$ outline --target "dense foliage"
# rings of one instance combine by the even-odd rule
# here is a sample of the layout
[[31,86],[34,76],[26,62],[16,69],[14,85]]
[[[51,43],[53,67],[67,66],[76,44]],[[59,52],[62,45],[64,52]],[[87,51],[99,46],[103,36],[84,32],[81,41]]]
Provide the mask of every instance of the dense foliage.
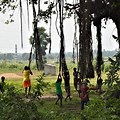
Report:
[[[43,64],[42,61],[40,67],[41,65],[41,71],[44,67],[44,65],[47,61],[46,62],[46,57],[45,57],[48,44],[50,43],[50,39],[48,34],[46,33],[46,29],[43,27],[38,27],[39,40],[41,41],[41,53],[43,60]],[[35,48],[34,37],[34,33],[31,37],[30,35],[29,41],[30,39],[30,44],[32,45],[33,49],[36,50]],[[36,56],[35,51],[33,53],[34,54],[34,58],[36,58],[36,57],[35,54]]]
[[35,86],[33,92],[34,90],[35,96],[36,97],[41,97],[43,95],[44,89],[45,87],[46,89],[49,85],[49,83],[45,83],[44,80],[44,73],[43,75],[39,75],[37,79],[36,77],[37,82]]

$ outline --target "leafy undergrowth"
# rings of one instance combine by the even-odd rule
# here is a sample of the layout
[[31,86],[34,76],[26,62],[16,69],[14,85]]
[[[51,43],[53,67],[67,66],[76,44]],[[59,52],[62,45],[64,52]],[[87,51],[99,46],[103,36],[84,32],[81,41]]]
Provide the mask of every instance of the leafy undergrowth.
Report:
[[[0,120],[120,120],[120,114],[119,116],[120,110],[119,105],[120,107],[120,99],[118,99],[108,96],[110,95],[106,92],[102,93],[104,94],[99,94],[95,91],[91,91],[89,92],[90,96],[90,100],[88,104],[89,105],[86,105],[84,110],[80,111],[80,98],[78,97],[78,93],[74,90],[73,85],[71,88],[72,100],[67,100],[67,102],[66,103],[63,98],[63,106],[61,108],[59,104],[55,106],[56,97],[55,99],[54,85],[52,84],[49,89],[49,86],[47,92],[51,96],[46,97],[46,94],[40,94],[44,96],[40,97],[36,96],[34,93],[30,94],[28,98],[26,98],[22,91],[17,89],[13,86],[11,85],[7,85],[4,94],[0,94]],[[36,86],[35,89],[35,93],[40,93],[39,91],[43,90],[43,86],[45,85],[46,87],[46,84],[44,84],[42,76],[39,76],[37,80],[37,86],[39,83],[41,87]],[[63,90],[63,94],[65,99],[66,92],[65,94],[65,90]],[[46,93],[45,90],[44,93]]]
[[16,91],[14,87],[13,86],[9,86],[4,94],[0,94],[0,120],[119,120],[119,115],[120,111],[118,106],[120,105],[120,101],[119,99],[115,100],[117,99],[112,100],[111,98],[106,101],[107,100],[103,98],[104,94],[100,95],[94,91],[91,91],[90,94],[90,101],[83,111],[80,110],[80,99],[78,96],[77,92],[73,90],[72,93],[72,100],[67,100],[67,102],[66,103],[63,98],[63,106],[61,108],[59,105],[55,105],[56,98],[55,97],[51,97],[45,98],[44,96],[40,98],[39,99],[32,94],[27,98],[24,95],[24,94],[19,91]]
[[58,105],[55,104],[56,98],[51,98],[41,99],[45,102],[44,103],[43,105],[38,107],[39,112],[41,112],[45,115],[44,116],[43,120],[79,120],[80,118],[80,100],[78,96],[77,97],[77,93],[74,93],[72,97],[72,100],[69,100],[68,98],[67,102],[64,101],[64,97],[63,100],[63,104],[61,107],[58,103]]
[[[6,95],[6,94],[0,96],[0,120],[56,120],[56,119],[60,120],[65,119],[69,120],[69,117],[72,120],[74,115],[79,113],[80,111],[79,106],[79,102],[76,102],[76,100],[72,100],[67,102],[63,102],[63,106],[61,108],[59,105],[55,105],[55,98],[51,98],[39,99],[33,97],[33,95],[32,95],[27,98],[22,94],[15,93],[15,94],[12,92]],[[73,112],[72,113],[72,114],[69,113]]]

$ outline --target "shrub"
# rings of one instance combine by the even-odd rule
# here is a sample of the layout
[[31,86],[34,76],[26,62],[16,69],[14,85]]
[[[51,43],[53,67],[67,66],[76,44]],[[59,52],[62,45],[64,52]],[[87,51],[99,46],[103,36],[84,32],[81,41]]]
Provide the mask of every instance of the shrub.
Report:
[[44,90],[45,87],[46,89],[49,85],[49,83],[48,82],[44,82],[44,74],[40,75],[36,78],[37,82],[37,83],[33,89],[34,93],[35,93],[35,97],[40,96],[40,98],[43,94]]
[[23,99],[23,98],[20,94],[20,92],[15,91],[15,90],[14,86],[8,85],[7,86],[5,92],[5,93],[0,95],[0,120],[38,120],[40,119],[42,115],[40,115],[40,112],[39,114],[37,106],[34,100],[27,100]]

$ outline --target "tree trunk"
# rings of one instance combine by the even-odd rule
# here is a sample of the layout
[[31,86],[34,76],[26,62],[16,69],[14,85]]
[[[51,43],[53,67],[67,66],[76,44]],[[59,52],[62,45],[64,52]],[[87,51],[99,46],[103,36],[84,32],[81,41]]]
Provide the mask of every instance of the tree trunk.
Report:
[[86,58],[85,42],[85,18],[84,14],[85,8],[85,1],[84,0],[80,0],[80,4],[81,6],[79,11],[80,15],[79,18],[79,34],[80,32],[79,39],[79,62],[80,76],[81,79],[85,78],[85,73],[86,75],[85,71],[86,73],[86,61],[85,56]]
[[43,61],[41,51],[41,44],[39,38],[40,38],[38,32],[37,24],[38,22],[36,16],[35,4],[33,0],[32,5],[33,9],[33,13],[34,21],[33,19],[34,31],[34,37],[35,47],[36,61],[37,69],[39,70],[43,70],[44,66],[43,65]]
[[114,23],[115,22],[117,29],[118,39],[119,49],[120,51],[120,18],[116,18],[118,19],[113,19]]
[[91,7],[90,9],[91,5],[90,7],[91,2],[89,1],[85,2],[85,0],[80,0],[80,5],[79,14],[81,14],[77,17],[79,17],[79,34],[80,32],[79,41],[79,64],[80,74],[80,78],[83,79],[87,77],[88,78],[93,78],[94,76],[94,71],[92,63],[93,58],[92,47],[92,41],[91,26],[91,18],[90,14],[91,10],[90,11]]
[[98,20],[96,25],[97,29],[97,35],[98,45],[97,58],[96,73],[97,71],[98,76],[101,76],[101,65],[103,64],[102,55],[102,49],[101,36],[101,20],[102,19]]

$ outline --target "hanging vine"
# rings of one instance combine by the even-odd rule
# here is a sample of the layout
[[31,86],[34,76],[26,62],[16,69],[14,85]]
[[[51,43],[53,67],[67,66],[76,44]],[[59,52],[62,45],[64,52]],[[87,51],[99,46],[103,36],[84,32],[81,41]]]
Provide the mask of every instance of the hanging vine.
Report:
[[[49,49],[49,54],[51,51],[51,30],[52,20],[52,16],[50,12],[50,21],[49,34],[49,40],[50,44]],[[50,0],[49,1],[49,6],[50,4]]]
[[[74,33],[73,44],[73,56],[72,54],[73,59],[73,63],[75,63],[75,48],[77,49],[77,66],[78,68],[78,47],[77,48],[75,47],[77,46],[78,46],[78,45],[77,36],[77,16],[75,10],[74,13],[74,24],[75,28],[74,31],[75,29]],[[77,1],[75,0],[76,1],[73,0],[73,4],[77,4]]]
[[63,67],[67,67],[65,57],[65,52],[64,54],[65,49],[64,44],[64,38],[63,25],[63,7],[64,1],[58,0],[59,8],[59,16],[60,24],[59,22],[60,28],[60,58],[59,62],[60,60],[59,69],[59,73],[61,70],[61,68],[63,72],[65,68]]
[[[67,0],[66,0],[66,4],[64,6],[64,0],[57,0],[49,4],[49,5],[48,9],[44,11],[40,9],[40,0],[33,0],[31,1],[27,0],[27,7],[28,5],[28,1],[32,3],[29,4],[32,4],[33,8],[33,15],[34,19],[33,23],[34,29],[34,33],[35,45],[36,51],[35,49],[36,55],[36,63],[39,64],[38,61],[42,61],[41,52],[40,54],[41,48],[37,46],[41,45],[40,41],[38,40],[39,38],[37,26],[37,24],[42,18],[47,24],[49,17],[50,19],[50,28],[51,26],[51,14],[53,13],[52,9],[56,6],[59,5],[59,11],[56,9],[57,14],[58,15],[58,11],[59,13],[60,23],[60,33],[59,33],[61,41],[60,42],[60,62],[59,71],[63,70],[68,68],[67,67],[65,57],[65,51],[63,25],[63,8],[65,8],[68,12],[69,10],[68,17],[69,19],[71,16],[71,14],[76,13],[78,18],[79,30],[79,63],[80,75],[81,79],[85,78],[86,77],[93,77],[93,70],[92,61],[93,57],[92,52],[92,44],[91,29],[91,25],[92,19],[95,24],[94,24],[97,28],[98,51],[97,62],[97,74],[101,74],[101,66],[103,62],[102,57],[102,47],[101,40],[102,42],[101,35],[101,20],[104,18],[109,19],[109,18],[113,20],[113,22],[115,22],[117,28],[119,48],[120,48],[120,13],[119,15],[120,7],[120,1],[118,0],[78,0],[80,1],[76,0],[78,2],[74,4],[67,3]],[[19,4],[20,8],[20,12],[21,28],[21,47],[23,47],[23,38],[22,17],[23,12],[22,5],[22,0],[16,0],[10,1],[2,0],[2,3],[0,0],[0,12],[5,13],[7,8],[14,11]],[[35,8],[37,4],[38,6],[38,14],[36,14],[36,10]],[[12,23],[12,16],[14,15],[10,14],[11,21]],[[57,15],[56,19],[56,25],[58,17]],[[16,6],[16,3],[15,5],[13,4],[17,2],[18,2]],[[50,50],[51,48],[51,41],[50,43]],[[5,22],[8,24],[9,22],[10,21]],[[56,4],[53,3],[56,2]],[[51,31],[50,34],[51,36]]]
[[[41,48],[41,41],[39,39],[40,37],[39,36],[37,24],[38,24],[38,19],[37,18],[35,6],[36,2],[35,0],[32,1],[33,15],[33,19],[34,33],[34,38],[35,46],[36,60],[37,69],[39,70],[43,69],[43,61],[41,51],[42,53]],[[38,7],[40,7],[39,5]]]
[[97,28],[97,33],[98,47],[97,56],[97,60],[96,71],[99,78],[101,75],[101,65],[103,64],[102,55],[102,49],[101,36],[101,20],[99,20],[99,22],[98,20],[96,24],[95,22],[95,24]]
[[25,1],[27,2],[27,11],[28,23],[28,30],[29,28],[30,23],[29,20],[30,22],[29,17],[29,0]]
[[21,28],[21,46],[23,49],[23,30],[22,17],[22,13],[23,15],[22,8],[22,4],[21,0],[20,1],[20,20],[21,24],[20,22]]

